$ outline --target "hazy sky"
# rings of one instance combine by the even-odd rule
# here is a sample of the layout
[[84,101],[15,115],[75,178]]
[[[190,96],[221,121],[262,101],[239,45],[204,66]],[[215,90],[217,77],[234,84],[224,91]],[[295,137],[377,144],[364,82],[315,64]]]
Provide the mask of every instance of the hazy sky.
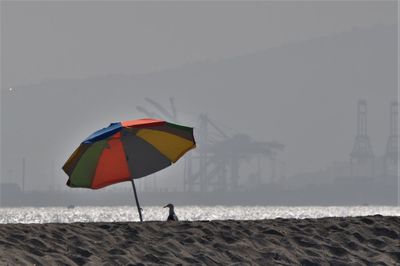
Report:
[[1,1],[2,70],[3,86],[7,87],[56,78],[79,78],[116,73],[141,73],[172,68],[188,63],[207,60],[216,60],[262,50],[294,41],[309,39],[350,30],[356,27],[365,27],[376,24],[396,24],[396,1],[315,1],[217,2],[140,2],[128,1],[120,2],[92,1],[86,2],[70,1],[46,2],[32,1]]
[[[166,104],[170,96],[175,97],[179,112],[194,116],[206,112],[219,123],[261,141],[277,140],[286,144],[285,155],[291,173],[319,170],[337,160],[348,161],[354,138],[356,104],[359,98],[365,98],[369,105],[369,132],[376,156],[383,155],[388,133],[389,103],[397,97],[397,1],[348,1],[186,2],[137,2],[73,1],[43,2],[1,1],[1,23],[2,149],[4,173],[20,177],[22,156],[28,157],[29,173],[43,179],[51,175],[51,159],[63,182],[66,176],[61,172],[62,164],[80,141],[96,129],[115,121],[143,116],[135,106],[147,104],[142,100],[148,96]],[[156,72],[160,73],[135,76],[130,75]],[[110,76],[110,74],[126,74],[126,76]]]

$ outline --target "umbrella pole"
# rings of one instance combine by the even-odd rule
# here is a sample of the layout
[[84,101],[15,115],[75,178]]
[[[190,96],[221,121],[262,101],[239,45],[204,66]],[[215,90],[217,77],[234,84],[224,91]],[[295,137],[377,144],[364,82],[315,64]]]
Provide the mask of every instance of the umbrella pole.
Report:
[[138,199],[136,190],[133,178],[131,181],[133,189],[136,202],[136,203],[138,210],[141,223],[142,222],[143,222],[141,210]]

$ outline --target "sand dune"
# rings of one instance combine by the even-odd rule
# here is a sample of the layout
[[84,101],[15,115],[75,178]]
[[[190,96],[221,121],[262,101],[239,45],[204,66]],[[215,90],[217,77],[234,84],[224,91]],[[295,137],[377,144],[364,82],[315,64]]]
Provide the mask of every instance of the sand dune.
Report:
[[110,265],[203,264],[211,265],[222,264],[248,265],[252,264],[275,265],[400,265],[400,217],[367,216],[365,217],[307,219],[281,219],[250,221],[215,221],[181,222],[109,223],[38,224],[8,224],[0,225],[0,265]]

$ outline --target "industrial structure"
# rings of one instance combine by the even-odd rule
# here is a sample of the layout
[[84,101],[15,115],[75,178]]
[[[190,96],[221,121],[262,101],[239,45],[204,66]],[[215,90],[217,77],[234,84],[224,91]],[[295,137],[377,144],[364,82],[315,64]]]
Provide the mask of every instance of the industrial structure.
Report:
[[389,136],[387,142],[386,151],[384,157],[384,176],[394,176],[398,175],[398,171],[399,159],[398,154],[399,150],[398,141],[399,143],[398,132],[398,102],[392,102],[390,106],[390,128],[389,126],[390,131]]
[[205,114],[200,114],[198,122],[198,148],[186,159],[184,177],[184,191],[199,191],[203,192],[212,191],[218,191],[237,190],[243,187],[240,182],[243,176],[240,171],[240,166],[245,162],[253,159],[257,159],[257,167],[256,172],[247,175],[254,180],[244,180],[249,184],[256,186],[262,184],[262,178],[260,157],[265,157],[271,160],[273,165],[271,178],[275,181],[276,175],[276,169],[277,153],[283,150],[284,145],[277,142],[263,142],[253,141],[249,136],[242,134],[236,134],[230,137],[225,133]]
[[[183,186],[183,191],[198,191],[202,192],[236,190],[243,188],[242,183],[250,184],[255,187],[263,183],[262,176],[261,157],[269,158],[271,172],[270,177],[272,182],[276,182],[277,173],[277,158],[279,151],[283,151],[284,145],[277,142],[263,142],[253,141],[249,136],[242,134],[237,134],[231,135],[227,134],[214,122],[205,114],[200,114],[197,121],[195,135],[197,143],[197,149],[186,155],[185,160]],[[145,100],[156,109],[156,112],[148,111],[145,107],[138,106],[136,109],[151,117],[159,117],[164,119],[168,119],[173,122],[178,122],[176,110],[173,99],[170,97],[170,107],[171,111],[161,105],[152,99],[146,98]],[[242,164],[251,160],[256,160],[256,172],[248,173],[241,173],[240,169]],[[242,180],[248,178],[253,180]],[[246,181],[241,183],[241,180]]]
[[[206,192],[215,191],[237,191],[246,188],[255,188],[264,183],[285,183],[283,179],[285,164],[278,159],[280,153],[284,148],[283,144],[276,142],[262,142],[253,140],[245,134],[228,134],[206,114],[200,114],[194,126],[196,128],[195,135],[198,147],[185,157],[183,184],[183,191],[190,191]],[[375,158],[367,130],[367,102],[359,99],[357,106],[356,134],[349,162],[336,163],[329,173],[333,177],[353,177],[398,176],[398,166],[399,162],[398,151],[398,102],[392,102],[390,106],[390,131],[384,156]],[[174,122],[178,122],[177,114],[173,99],[170,99],[170,108],[166,108],[152,99],[144,99],[154,108],[155,112],[149,111],[141,106],[136,109],[150,116],[168,119]],[[247,167],[251,161],[256,167]],[[262,172],[266,167],[270,172]],[[262,160],[268,160],[268,165]],[[323,171],[317,175],[324,175]],[[157,185],[153,184],[153,191]]]
[[374,176],[374,157],[369,137],[367,133],[367,104],[365,100],[359,100],[357,107],[357,129],[354,144],[352,151],[350,155],[350,175],[354,177],[355,176]]
[[[399,154],[398,118],[398,102],[396,101],[391,102],[390,107],[389,133],[385,153],[382,157],[375,157],[373,153],[369,137],[367,133],[367,104],[365,100],[359,100],[357,107],[357,132],[354,143],[353,149],[350,155],[350,176],[355,177],[371,177],[376,175],[381,176],[398,176],[399,164],[399,159],[398,152]],[[378,168],[380,171],[376,172]]]

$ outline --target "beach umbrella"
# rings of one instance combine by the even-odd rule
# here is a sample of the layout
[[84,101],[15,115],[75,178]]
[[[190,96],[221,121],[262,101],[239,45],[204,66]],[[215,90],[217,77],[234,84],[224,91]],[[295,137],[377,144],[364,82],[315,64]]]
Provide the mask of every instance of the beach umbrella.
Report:
[[85,139],[73,153],[62,168],[69,177],[67,184],[70,187],[75,187],[97,189],[120,182],[131,181],[139,214],[140,220],[142,221],[141,209],[139,203],[136,191],[134,180],[156,172],[169,166],[180,158],[189,150],[195,148],[195,141],[193,135],[193,128],[179,125],[156,119],[140,119],[115,123],[111,123],[108,127],[98,130]]

